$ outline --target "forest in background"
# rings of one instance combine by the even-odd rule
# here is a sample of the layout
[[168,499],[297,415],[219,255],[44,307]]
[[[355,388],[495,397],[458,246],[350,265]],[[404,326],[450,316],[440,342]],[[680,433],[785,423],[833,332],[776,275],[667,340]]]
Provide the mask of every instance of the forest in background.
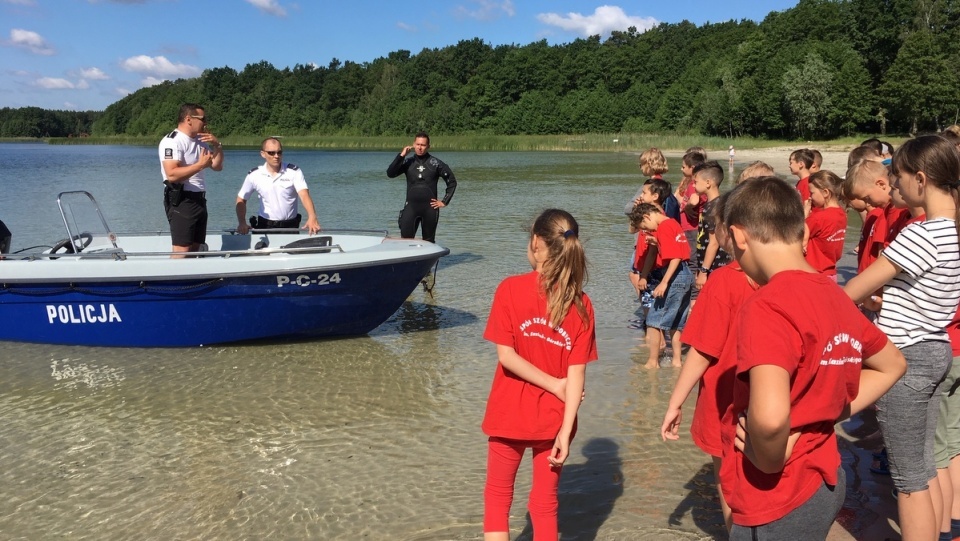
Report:
[[49,111],[38,108],[0,109],[0,137],[135,136],[161,135],[173,129],[179,104],[192,101],[205,106],[211,129],[220,136],[304,135],[381,136],[409,135],[422,129],[434,134],[548,135],[555,134],[672,132],[715,136],[790,139],[824,139],[860,133],[912,133],[935,130],[958,121],[960,111],[960,0],[801,0],[794,8],[769,14],[762,22],[732,21],[697,26],[689,22],[664,23],[642,34],[635,29],[550,46],[545,40],[523,45],[490,45],[477,38],[439,49],[399,50],[365,64],[333,58],[327,66],[301,65],[279,69],[264,61],[246,65],[242,70],[226,67],[208,69],[198,78],[169,81],[136,91],[98,112]]

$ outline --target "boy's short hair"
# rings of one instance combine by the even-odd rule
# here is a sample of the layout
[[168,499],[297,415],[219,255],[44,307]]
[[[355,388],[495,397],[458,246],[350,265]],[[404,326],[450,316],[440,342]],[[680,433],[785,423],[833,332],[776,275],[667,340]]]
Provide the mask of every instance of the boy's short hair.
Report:
[[682,163],[687,167],[694,168],[698,165],[706,161],[706,157],[703,153],[695,151],[689,151],[683,155],[682,159]]
[[877,138],[871,138],[863,141],[860,145],[869,147],[875,150],[879,156],[883,154],[883,143]]
[[946,128],[939,134],[949,141],[955,144],[960,144],[960,125],[955,124]]
[[861,160],[868,159],[876,161],[880,161],[882,159],[881,155],[874,147],[867,145],[862,145],[853,149],[849,154],[847,163],[849,168]]
[[708,160],[696,166],[693,171],[693,176],[701,175],[710,180],[717,186],[719,187],[723,180],[724,174],[723,167],[715,160]]
[[658,148],[652,147],[642,153],[638,160],[639,166],[644,175],[650,176],[657,175],[661,175],[668,172],[668,165],[666,159],[663,154]]
[[821,152],[815,149],[811,149],[811,152],[813,156],[813,164],[817,166],[821,166],[823,161],[823,158]]
[[790,156],[790,160],[801,163],[808,169],[814,164],[814,155],[812,150],[805,148],[793,151]]
[[693,146],[688,148],[685,152],[685,154],[696,153],[701,155],[704,161],[708,160],[707,159],[707,152],[705,148],[701,146]]
[[635,229],[639,229],[639,225],[645,217],[653,213],[663,213],[658,206],[648,203],[640,203],[635,206],[628,216],[630,223]]
[[777,177],[770,176],[748,179],[731,190],[726,201],[723,223],[727,226],[740,226],[761,243],[781,242],[798,244],[803,241],[805,221],[804,211],[799,192],[791,185]]
[[874,159],[864,159],[852,165],[847,171],[845,177],[842,182],[840,192],[843,197],[849,199],[855,186],[862,183],[871,182],[881,177],[888,177],[888,167],[881,162]]
[[650,185],[650,191],[656,198],[657,204],[662,207],[663,204],[672,192],[672,187],[669,182],[659,178],[651,178],[644,182],[644,186]]
[[769,176],[775,176],[775,171],[770,165],[762,161],[754,161],[747,166],[739,175],[736,181],[737,185],[750,178]]

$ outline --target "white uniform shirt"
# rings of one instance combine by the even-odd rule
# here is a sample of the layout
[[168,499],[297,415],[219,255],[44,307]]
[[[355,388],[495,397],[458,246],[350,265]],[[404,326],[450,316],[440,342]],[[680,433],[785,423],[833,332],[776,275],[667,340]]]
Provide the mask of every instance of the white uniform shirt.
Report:
[[[211,151],[207,144],[197,140],[175,130],[163,138],[159,145],[159,156],[161,163],[161,173],[164,180],[168,180],[163,167],[163,161],[174,160],[180,165],[191,165],[198,162],[201,150]],[[185,191],[205,192],[204,169],[202,169],[184,182]]]
[[885,286],[881,311],[877,324],[888,336],[895,345],[901,348],[923,341],[950,341],[945,329],[956,312],[960,294],[960,254],[958,250],[958,237],[955,223],[952,219],[941,218],[908,225],[881,254],[903,270]]
[[304,176],[297,166],[292,164],[281,164],[281,168],[278,176],[274,177],[264,164],[250,171],[246,177],[237,197],[247,200],[253,192],[257,192],[260,200],[259,216],[272,220],[288,220],[296,217],[298,208],[298,192],[308,189]]

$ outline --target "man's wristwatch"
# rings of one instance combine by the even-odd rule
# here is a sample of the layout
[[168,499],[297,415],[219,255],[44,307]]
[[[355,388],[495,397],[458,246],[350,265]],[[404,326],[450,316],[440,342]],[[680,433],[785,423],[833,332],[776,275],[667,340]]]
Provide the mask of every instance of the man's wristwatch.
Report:
[[707,268],[700,266],[702,267],[699,267],[698,271],[707,275],[709,275],[711,271]]

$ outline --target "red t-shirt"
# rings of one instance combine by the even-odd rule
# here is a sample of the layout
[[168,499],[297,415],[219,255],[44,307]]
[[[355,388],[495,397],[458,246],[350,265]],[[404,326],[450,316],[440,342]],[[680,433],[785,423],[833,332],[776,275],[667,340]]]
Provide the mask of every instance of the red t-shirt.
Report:
[[877,259],[881,250],[884,246],[884,241],[886,237],[886,224],[884,216],[884,210],[881,208],[873,208],[864,218],[857,254],[858,266],[858,274],[864,270]]
[[637,234],[635,248],[632,265],[634,271],[642,272],[649,246],[646,241],[646,236],[647,234],[641,231]]
[[712,272],[691,311],[681,337],[682,341],[710,359],[711,363],[700,380],[697,400],[690,430],[693,441],[700,449],[712,456],[722,457],[721,434],[721,419],[733,400],[734,373],[736,366],[736,316],[745,299],[756,290],[756,284],[750,281],[737,262],[733,262]]
[[[807,501],[825,483],[835,486],[840,460],[834,425],[844,409],[858,394],[862,359],[876,354],[887,344],[887,337],[863,316],[850,299],[830,278],[818,273],[783,271],[773,276],[768,283],[746,299],[737,317],[740,323],[737,335],[737,364],[732,406],[724,417],[722,429],[723,458],[720,477],[723,493],[733,512],[733,523],[744,526],[758,526],[780,519]],[[750,388],[749,370],[760,365],[780,366],[790,374],[790,429],[801,434],[781,474],[763,474],[734,445],[737,417],[748,409]]]
[[925,221],[926,218],[925,213],[917,216],[912,216],[908,209],[902,208],[896,209],[899,211],[889,223],[888,230],[888,238],[885,246],[888,246],[907,225],[914,223]]
[[654,233],[658,243],[657,259],[654,268],[659,268],[664,267],[669,264],[670,260],[679,259],[682,261],[689,261],[690,257],[690,248],[679,222],[671,218],[668,218],[661,222]]
[[907,225],[907,221],[911,219],[909,209],[896,207],[891,202],[884,210],[884,219],[886,228],[883,248],[886,248],[896,237],[903,228]]
[[687,185],[681,201],[681,218],[680,222],[683,231],[694,231],[698,229],[699,225],[699,218],[705,203],[705,198],[700,195],[698,204],[689,209],[685,209],[689,203],[690,197],[696,193],[695,184],[691,178]]
[[[483,337],[492,343],[512,347],[521,357],[551,376],[565,379],[569,365],[585,364],[598,358],[596,344],[592,303],[585,293],[582,298],[589,318],[588,324],[582,320],[576,307],[572,305],[560,326],[555,329],[549,327],[546,296],[541,292],[538,272],[534,271],[527,274],[509,277],[502,281],[495,294],[491,311]],[[551,440],[555,438],[562,424],[565,404],[550,392],[523,380],[507,370],[498,361],[482,425],[483,432],[489,436],[526,440]]]
[[809,241],[807,246],[806,261],[817,270],[825,275],[832,276],[836,275],[836,263],[842,257],[847,223],[847,218],[845,210],[839,207],[821,208],[818,212],[811,212],[806,221],[809,231]]
[[802,203],[806,203],[811,198],[811,192],[809,186],[809,177],[805,177],[800,179],[796,185],[796,188],[800,194]]

